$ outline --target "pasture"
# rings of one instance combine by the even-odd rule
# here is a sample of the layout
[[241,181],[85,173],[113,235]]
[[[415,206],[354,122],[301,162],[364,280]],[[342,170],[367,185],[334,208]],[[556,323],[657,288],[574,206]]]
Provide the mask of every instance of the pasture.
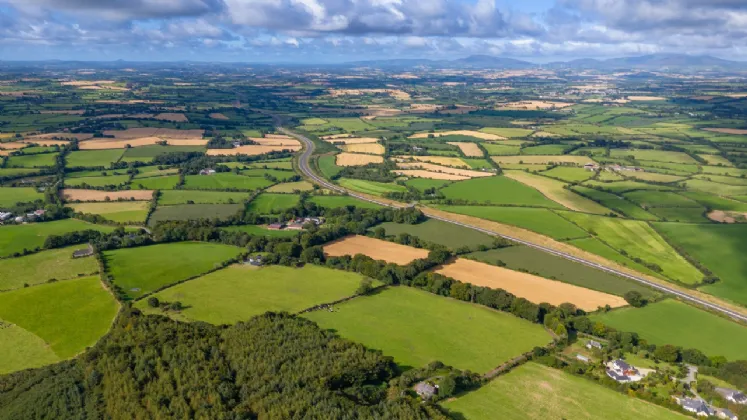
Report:
[[171,175],[169,176],[158,176],[143,178],[137,178],[132,180],[130,184],[132,189],[157,190],[169,190],[175,188],[178,184],[181,178],[177,175]]
[[0,187],[0,209],[5,208],[10,208],[21,202],[26,203],[33,202],[37,200],[44,200],[44,194],[37,191],[36,188],[28,187]]
[[96,273],[98,269],[97,261],[92,257],[72,259],[73,250],[85,248],[85,244],[70,247],[50,250],[15,258],[0,259],[0,291],[21,288],[26,285],[30,286],[43,283],[53,279],[58,280],[63,280]]
[[263,177],[252,177],[230,173],[217,173],[209,176],[199,175],[189,175],[185,176],[184,189],[214,190],[253,190],[267,187],[275,183]]
[[610,210],[599,204],[582,196],[577,194],[570,190],[565,188],[567,184],[556,180],[538,175],[530,174],[523,171],[505,171],[505,176],[515,180],[535,189],[541,193],[546,197],[569,209],[586,213],[603,214],[608,214]]
[[267,189],[266,192],[273,193],[283,193],[287,194],[296,192],[309,191],[313,190],[313,184],[307,181],[298,181],[296,182],[290,182],[277,184]]
[[7,256],[17,252],[21,252],[25,249],[32,250],[42,247],[47,237],[51,235],[61,235],[67,233],[92,229],[107,233],[112,231],[116,228],[109,226],[97,225],[74,219],[65,219],[57,221],[19,225],[10,225],[0,227],[0,256]]
[[117,304],[109,292],[105,290],[98,276],[78,278],[0,293],[0,319],[13,323],[44,340],[59,358],[64,359],[74,356],[93,344],[107,332],[117,311]]
[[85,177],[78,177],[66,179],[65,182],[65,187],[76,188],[99,187],[107,187],[116,188],[123,185],[129,181],[129,175],[113,175],[111,176]]
[[663,279],[664,277],[627,257],[605,244],[597,238],[590,237],[588,238],[576,239],[567,241],[568,244],[596,255],[642,273]]
[[415,179],[410,179],[405,182],[406,185],[419,191],[423,192],[428,189],[438,189],[445,186],[449,184],[449,182],[443,180],[439,180],[420,178],[413,178]]
[[288,209],[295,207],[300,201],[300,196],[291,194],[262,193],[248,203],[247,208],[248,211],[259,214],[269,214],[280,213]]
[[460,369],[469,369],[475,372],[485,372],[512,358],[530,350],[535,346],[543,346],[549,342],[550,338],[542,327],[516,317],[484,307],[431,294],[427,292],[407,287],[393,287],[371,296],[366,296],[335,306],[334,312],[318,311],[303,315],[325,328],[333,329],[342,336],[361,343],[370,348],[380,350],[403,366],[420,367],[437,360]]
[[85,167],[107,167],[120,160],[124,152],[124,149],[113,149],[111,150],[77,151],[74,151],[65,156],[66,164],[66,168]]
[[374,230],[380,227],[384,229],[387,236],[398,236],[402,234],[408,234],[420,238],[421,240],[445,246],[453,250],[463,247],[477,248],[481,245],[489,246],[494,242],[494,238],[486,234],[450,223],[444,222],[434,219],[431,219],[415,225],[403,223],[386,222],[369,229]]
[[367,194],[376,195],[380,196],[392,192],[403,192],[407,191],[406,187],[397,184],[363,180],[357,179],[353,179],[341,178],[338,182],[341,186]]
[[271,230],[266,228],[262,226],[254,225],[234,225],[221,228],[223,230],[231,232],[241,232],[246,233],[252,235],[274,237],[292,237],[297,235],[301,232],[293,230]]
[[165,190],[160,192],[158,200],[159,206],[165,206],[183,204],[228,204],[241,203],[249,198],[249,194],[245,192],[228,192],[185,190]]
[[503,205],[526,206],[556,208],[563,208],[562,206],[546,197],[540,192],[517,181],[504,176],[496,176],[492,177],[478,178],[452,184],[440,190],[447,199],[458,200],[496,205]]
[[426,258],[430,254],[428,250],[416,248],[360,235],[352,235],[336,241],[331,242],[325,245],[323,249],[325,254],[332,257],[339,256],[363,254],[375,260],[382,260],[400,265],[405,265],[417,259]]
[[558,166],[546,171],[541,174],[550,177],[559,179],[562,181],[571,183],[582,182],[587,180],[594,176],[595,172],[586,170],[582,168],[572,167]]
[[67,205],[77,213],[92,214],[99,215],[108,220],[119,223],[144,223],[148,212],[150,202],[142,201],[128,201],[118,202],[114,202],[77,203]]
[[649,209],[649,212],[659,217],[662,221],[679,222],[706,223],[710,221],[705,215],[706,211],[704,208],[665,208],[662,207],[658,208],[653,208]]
[[[270,311],[277,312],[283,311],[295,313],[320,304],[332,302],[354,295],[364,277],[360,275],[313,265],[306,265],[302,268],[293,268],[281,266],[255,267],[240,265],[233,265],[190,281],[166,289],[154,295],[161,301],[168,302],[179,301],[188,307],[177,314],[168,313],[175,318],[181,320],[209,322],[215,324],[233,324]],[[144,300],[137,303],[137,307],[149,313],[161,313],[160,309],[151,309]]]
[[589,380],[566,373],[561,370],[530,362],[519,367],[505,375],[493,380],[474,391],[442,403],[444,408],[466,420],[482,420],[503,419],[507,420],[560,419],[588,420],[601,419],[633,420],[683,420],[690,418],[645,401],[608,389]]
[[321,173],[325,178],[330,179],[338,174],[343,168],[336,164],[336,155],[325,155],[318,157],[317,164]]
[[52,350],[42,339],[35,335],[16,325],[4,323],[0,319],[0,352],[3,356],[0,360],[0,375],[26,369],[39,367],[57,362],[61,359]]
[[383,156],[362,154],[343,152],[335,156],[335,166],[361,166],[371,164],[383,163]]
[[351,206],[362,208],[378,209],[382,207],[377,204],[360,200],[350,196],[330,195],[325,195],[321,196],[313,196],[308,200],[321,207],[330,208],[337,208]]
[[148,220],[149,225],[154,226],[159,222],[173,220],[188,220],[211,219],[227,219],[232,216],[237,215],[245,207],[241,204],[185,204],[181,205],[175,205],[159,207],[153,212]]
[[105,251],[103,255],[107,263],[107,272],[113,276],[115,284],[122,288],[125,293],[131,298],[136,298],[168,285],[202,274],[220,267],[226,261],[235,258],[242,252],[241,248],[221,244],[190,242],[181,242]]
[[592,316],[592,320],[598,320],[621,331],[635,331],[644,339],[658,345],[670,344],[687,348],[697,348],[709,356],[723,356],[730,360],[747,359],[747,327],[672,299],[668,299],[663,301],[648,305],[643,308],[624,308]]
[[590,188],[582,186],[573,186],[572,190],[595,201],[597,201],[606,207],[629,218],[644,220],[658,220],[658,217],[620,196]]

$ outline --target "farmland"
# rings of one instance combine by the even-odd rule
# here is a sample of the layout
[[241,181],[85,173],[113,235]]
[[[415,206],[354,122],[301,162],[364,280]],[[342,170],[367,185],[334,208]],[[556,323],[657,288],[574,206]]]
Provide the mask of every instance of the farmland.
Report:
[[247,206],[247,210],[259,214],[265,214],[278,213],[295,206],[299,203],[300,198],[298,195],[270,193],[263,193],[252,200]]
[[168,285],[202,274],[220,267],[222,263],[237,257],[242,250],[235,247],[217,244],[184,242],[186,243],[163,244],[104,252],[104,257],[107,262],[107,270],[114,278],[114,282],[124,290],[130,298],[136,298]]
[[563,208],[560,205],[548,199],[538,191],[506,177],[496,176],[469,180],[449,185],[440,191],[449,199],[500,205],[532,206],[554,208]]
[[488,246],[494,242],[493,238],[485,234],[452,224],[433,219],[414,225],[410,224],[402,224],[390,222],[381,224],[371,229],[383,228],[387,236],[398,236],[404,233],[417,237],[425,241],[445,246],[451,249],[455,249],[463,247],[477,248],[481,245]]
[[69,206],[79,213],[99,215],[110,221],[121,223],[143,223],[148,213],[149,202],[137,201],[129,201],[127,202],[110,202],[82,203],[72,204]]
[[185,176],[185,182],[184,187],[188,189],[213,190],[253,190],[266,187],[274,183],[263,177],[252,177],[228,173],[219,173],[209,176],[191,175]]
[[309,200],[321,207],[332,208],[336,208],[350,206],[361,208],[380,208],[381,206],[370,202],[359,200],[353,197],[347,196],[337,196],[327,195],[325,196],[314,196]]
[[[404,287],[395,287],[372,296],[358,298],[335,307],[334,312],[316,311],[304,316],[318,323],[324,328],[332,328],[341,335],[393,356],[397,363],[404,366],[421,367],[435,360],[463,369],[469,369],[476,372],[485,372],[520,354],[549,341],[549,337],[540,327],[514,317],[482,307],[433,295],[420,290]],[[449,333],[458,330],[459,334]],[[429,316],[421,316],[425,312]]]
[[228,192],[184,190],[165,190],[160,192],[158,200],[158,205],[167,206],[181,204],[227,204],[240,203],[249,198],[249,194],[245,192]]
[[43,194],[38,192],[35,188],[26,188],[22,187],[16,188],[8,188],[0,187],[0,208],[7,208],[13,206],[19,202],[33,202],[44,198]]
[[21,252],[25,249],[32,250],[42,247],[47,237],[51,235],[60,235],[66,233],[91,229],[106,232],[114,231],[114,227],[100,225],[96,225],[74,219],[66,219],[58,221],[22,225],[0,226],[0,256],[6,256],[17,252]]
[[374,195],[382,195],[391,192],[400,192],[407,191],[405,187],[395,184],[390,184],[372,181],[352,179],[341,179],[339,183],[344,187],[361,192]]
[[428,251],[368,237],[357,235],[353,235],[326,245],[324,249],[325,254],[332,256],[337,256],[362,254],[377,260],[382,260],[401,265],[405,265],[416,259],[425,258],[428,256]]
[[84,246],[74,246],[70,247],[44,251],[26,256],[9,259],[0,259],[0,291],[20,288],[43,283],[53,279],[58,280],[65,280],[98,272],[98,265],[94,257],[72,259],[72,251],[86,247]]
[[[180,320],[203,321],[215,324],[227,324],[243,321],[268,311],[285,311],[293,313],[324,303],[337,301],[354,294],[362,279],[360,275],[309,265],[299,269],[280,266],[256,268],[248,266],[234,265],[164,290],[154,295],[161,301],[167,302],[180,301],[188,308],[173,316]],[[154,313],[162,312],[150,308],[142,300],[135,306]]]
[[222,228],[224,230],[231,232],[243,232],[251,235],[255,235],[273,237],[292,237],[297,235],[300,233],[298,231],[290,230],[271,230],[261,226],[255,225],[235,225]]
[[177,220],[216,219],[221,220],[226,219],[239,213],[245,207],[241,204],[186,204],[182,205],[174,205],[159,207],[153,212],[148,220],[149,225],[154,226],[159,222],[164,221]]

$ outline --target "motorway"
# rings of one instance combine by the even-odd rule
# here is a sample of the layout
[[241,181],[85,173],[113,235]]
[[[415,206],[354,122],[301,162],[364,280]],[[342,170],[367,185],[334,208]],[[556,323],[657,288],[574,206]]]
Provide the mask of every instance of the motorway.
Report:
[[[433,215],[429,215],[428,217],[474,230],[493,236],[499,236],[511,241],[582,264],[622,277],[638,282],[665,293],[670,294],[741,321],[747,323],[747,316],[722,306],[709,302],[691,294],[639,277],[587,260],[521,239],[501,234],[475,226]],[[328,189],[349,195],[358,199],[387,207],[403,208],[408,205],[398,205],[373,199],[369,197],[344,188],[328,181],[315,173],[309,163],[315,146],[311,140],[304,136],[278,126],[278,130],[301,141],[304,145],[304,149],[299,161],[299,167],[304,174],[316,183]]]

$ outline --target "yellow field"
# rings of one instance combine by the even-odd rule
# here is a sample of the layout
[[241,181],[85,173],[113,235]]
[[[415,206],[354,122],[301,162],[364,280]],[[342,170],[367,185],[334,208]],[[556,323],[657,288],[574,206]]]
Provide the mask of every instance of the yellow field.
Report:
[[665,100],[667,99],[663,97],[651,96],[628,96],[627,99],[631,101],[658,101]]
[[60,193],[64,201],[84,201],[97,202],[110,200],[111,201],[115,201],[119,199],[132,200],[152,200],[153,191],[149,190],[134,190],[112,191],[104,191],[81,189],[63,189]]
[[345,137],[328,136],[323,138],[326,141],[335,144],[343,144],[347,145],[358,144],[377,143],[379,139],[373,138],[367,138]]
[[548,198],[572,210],[582,212],[598,214],[609,214],[611,210],[595,202],[564,188],[565,183],[539,175],[532,174],[522,171],[511,170],[503,172],[505,176],[520,182],[539,191]]
[[540,155],[524,155],[520,156],[495,156],[491,157],[494,161],[500,165],[501,163],[516,164],[522,163],[527,164],[548,164],[552,162],[559,163],[572,163],[581,166],[590,163],[595,163],[591,158],[583,156],[572,156],[568,155],[556,156],[552,155],[548,156]]
[[25,136],[25,140],[33,141],[42,140],[67,139],[72,139],[74,138],[80,141],[88,139],[93,138],[93,133],[75,133],[56,132],[52,133],[40,134]]
[[483,153],[476,143],[462,142],[448,142],[448,144],[453,145],[459,147],[463,154],[468,157],[482,157]]
[[10,150],[14,150],[23,148],[28,146],[28,144],[20,142],[0,142],[0,149]]
[[281,146],[274,146],[252,145],[246,145],[231,149],[209,149],[205,154],[213,156],[229,156],[242,154],[251,156],[263,154],[275,151],[280,151],[287,150],[296,151],[301,149],[301,145],[291,146],[293,145]]
[[442,180],[452,180],[457,181],[470,179],[470,177],[463,176],[446,173],[438,172],[433,172],[425,170],[397,170],[392,172],[396,173],[394,174],[405,176],[419,178],[424,178]]
[[508,103],[499,105],[498,108],[504,110],[517,110],[556,109],[560,109],[574,105],[571,103],[561,102],[541,101],[531,100],[529,101],[521,101]]
[[203,139],[204,130],[198,129],[186,130],[146,127],[139,127],[137,128],[131,128],[124,130],[108,130],[104,131],[104,134],[114,136],[115,139],[132,139],[150,137],[158,137],[164,139]]
[[586,311],[593,311],[606,305],[617,307],[628,305],[623,298],[565,283],[547,279],[533,275],[466,259],[457,258],[455,262],[439,267],[435,272],[473,285],[505,290],[517,296],[538,304],[546,302],[556,306],[568,302]]
[[79,142],[79,150],[86,150],[119,149],[129,146],[134,147],[159,144],[159,142],[166,141],[168,145],[181,146],[202,146],[207,144],[208,139],[195,139],[191,138],[183,139],[163,139],[159,137],[143,137],[145,138],[123,139],[97,138]]
[[343,152],[336,156],[336,165],[341,166],[359,166],[366,165],[372,163],[383,163],[383,157],[373,155],[359,154]]
[[429,250],[415,248],[386,241],[359,235],[353,235],[337,241],[332,242],[324,247],[325,254],[329,256],[338,256],[362,254],[370,257],[376,260],[382,260],[400,265],[405,265],[417,259],[427,258]]
[[435,173],[441,173],[454,175],[462,177],[472,178],[492,176],[496,173],[489,172],[485,172],[463,169],[459,169],[443,166],[428,163],[416,162],[398,162],[397,167],[404,169],[420,169]]
[[256,138],[252,137],[249,139],[263,146],[300,146],[300,142],[295,139],[287,137],[274,137]]
[[396,99],[401,100],[410,100],[411,98],[410,94],[401,90],[397,89],[330,89],[329,92],[333,97],[342,96],[358,96],[368,94],[387,94]]
[[506,138],[498,135],[486,133],[470,130],[453,130],[455,131],[450,131],[430,133],[418,133],[408,137],[414,139],[425,138],[429,138],[430,135],[437,137],[453,135],[457,135],[470,136],[485,140],[505,140]]
[[352,153],[362,153],[367,154],[384,155],[385,149],[383,145],[376,143],[366,143],[364,144],[352,144],[346,145],[339,147],[344,151]]
[[410,160],[414,160],[420,162],[428,162],[440,165],[456,167],[463,167],[468,168],[469,166],[460,158],[437,156],[397,156],[396,159],[406,161]]
[[114,201],[112,202],[98,202],[76,203],[69,205],[72,209],[79,213],[106,215],[106,214],[133,211],[146,211],[151,203],[148,201],[130,201],[120,202]]
[[726,134],[737,135],[747,135],[747,129],[743,129],[723,128],[705,128],[702,130],[708,131]]

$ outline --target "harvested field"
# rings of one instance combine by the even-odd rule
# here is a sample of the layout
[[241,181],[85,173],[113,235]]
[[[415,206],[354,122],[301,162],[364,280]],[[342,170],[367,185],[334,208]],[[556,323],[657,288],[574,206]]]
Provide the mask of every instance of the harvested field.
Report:
[[438,172],[434,172],[423,170],[399,170],[394,172],[395,174],[415,178],[423,178],[441,180],[452,180],[457,181],[470,179],[469,177],[445,173]]
[[562,102],[540,101],[519,101],[499,105],[497,109],[506,110],[535,110],[556,109],[560,109],[574,105],[571,103]]
[[418,133],[408,137],[412,139],[429,138],[430,134],[435,137],[450,136],[457,135],[474,137],[485,140],[504,140],[507,138],[497,135],[478,131],[468,130],[453,130],[455,131],[450,131],[431,133]]
[[23,139],[26,141],[49,140],[59,140],[76,139],[80,141],[88,139],[93,138],[93,133],[75,133],[55,132],[53,133],[38,134],[27,136]]
[[461,258],[457,258],[455,262],[439,267],[435,272],[469,284],[497,289],[503,289],[517,296],[538,304],[545,302],[558,306],[562,303],[569,302],[586,311],[593,311],[606,305],[613,307],[619,307],[628,305],[623,298],[616,296],[528,274]]
[[66,201],[81,201],[85,202],[90,201],[107,201],[107,197],[111,201],[115,201],[119,199],[132,200],[143,200],[148,201],[152,199],[153,191],[147,190],[104,191],[79,189],[63,189],[61,192],[61,197]]
[[723,128],[705,128],[702,130],[713,132],[735,135],[747,135],[747,129],[743,129]]
[[505,176],[520,182],[539,191],[545,196],[569,209],[576,211],[599,214],[606,214],[611,213],[609,209],[568,189],[564,188],[567,184],[556,180],[538,175],[530,174],[523,171],[504,171]]
[[296,146],[300,147],[300,142],[297,140],[292,138],[276,136],[272,135],[268,135],[268,137],[262,138],[258,138],[252,137],[249,139],[263,146]]
[[108,136],[113,136],[117,139],[134,139],[148,137],[158,137],[164,139],[203,139],[204,130],[198,129],[185,130],[164,128],[144,127],[137,128],[131,128],[124,130],[107,130],[103,133]]
[[99,80],[97,81],[67,81],[61,82],[61,85],[66,86],[74,86],[76,87],[85,86],[100,85],[113,84],[117,82],[110,80]]
[[0,149],[13,150],[15,150],[23,148],[28,146],[28,144],[20,142],[6,142],[4,143],[0,142]]
[[[403,169],[412,169],[429,171],[433,173],[440,173],[454,175],[461,177],[472,178],[493,176],[495,174],[491,172],[485,172],[462,169],[458,169],[429,163],[413,162],[409,163],[401,162],[396,165]],[[432,178],[435,179],[452,179],[450,178]]]
[[730,224],[735,223],[738,221],[743,222],[747,217],[747,212],[734,212],[728,211],[714,210],[707,214],[708,218],[717,222],[725,223]]
[[429,255],[429,250],[415,248],[386,241],[358,235],[352,235],[324,246],[324,252],[329,256],[338,256],[363,254],[377,260],[382,260],[400,265],[405,265],[417,259],[425,258]]
[[355,145],[360,144],[377,143],[379,139],[373,138],[368,138],[346,137],[338,137],[338,135],[333,136],[327,136],[322,139],[326,141],[334,144]]
[[189,122],[188,118],[184,114],[178,113],[161,113],[157,114],[139,114],[131,115],[128,117],[139,119],[154,119],[163,121],[178,122]]
[[352,153],[358,153],[380,155],[384,155],[385,149],[383,145],[376,143],[367,143],[365,144],[352,144],[339,147],[344,151]]
[[212,156],[225,156],[242,154],[251,156],[265,154],[270,152],[287,150],[296,151],[301,149],[301,145],[293,146],[274,146],[252,145],[245,145],[231,149],[211,149],[207,150],[206,154]]
[[366,165],[372,163],[383,163],[383,157],[379,156],[361,154],[347,153],[341,153],[336,156],[336,165],[341,166],[359,166]]
[[591,158],[583,156],[577,156],[565,155],[561,156],[549,155],[524,155],[522,156],[495,156],[491,158],[500,165],[501,164],[548,164],[552,162],[559,163],[571,163],[579,165],[584,165],[588,163],[595,163]]
[[662,101],[667,99],[663,97],[653,96],[628,96],[627,99],[631,101]]
[[355,96],[377,94],[387,94],[394,98],[400,100],[410,100],[411,98],[410,94],[401,90],[395,89],[330,89],[329,91],[330,95],[334,97],[341,96]]
[[210,118],[218,120],[228,120],[230,119],[223,114],[221,113],[210,113],[209,116]]
[[126,146],[134,147],[157,144],[161,139],[157,137],[143,137],[145,138],[127,139],[124,140],[120,139],[103,138],[87,140],[79,143],[79,150],[93,150],[116,149],[122,149],[128,147]]
[[482,157],[483,153],[476,143],[462,142],[448,142],[448,144],[453,145],[459,147],[463,154],[468,157]]
[[281,139],[290,140],[295,139],[292,137],[287,135],[279,134],[267,134],[263,137],[265,138],[276,139]]
[[397,156],[396,159],[403,161],[414,160],[420,162],[429,162],[435,164],[447,166],[458,167],[462,167],[469,168],[469,165],[460,158],[449,157],[435,156]]
[[19,142],[30,144],[36,144],[40,146],[53,146],[57,145],[60,146],[65,146],[70,142],[66,140],[50,140],[40,139],[36,140],[30,139],[24,139]]

